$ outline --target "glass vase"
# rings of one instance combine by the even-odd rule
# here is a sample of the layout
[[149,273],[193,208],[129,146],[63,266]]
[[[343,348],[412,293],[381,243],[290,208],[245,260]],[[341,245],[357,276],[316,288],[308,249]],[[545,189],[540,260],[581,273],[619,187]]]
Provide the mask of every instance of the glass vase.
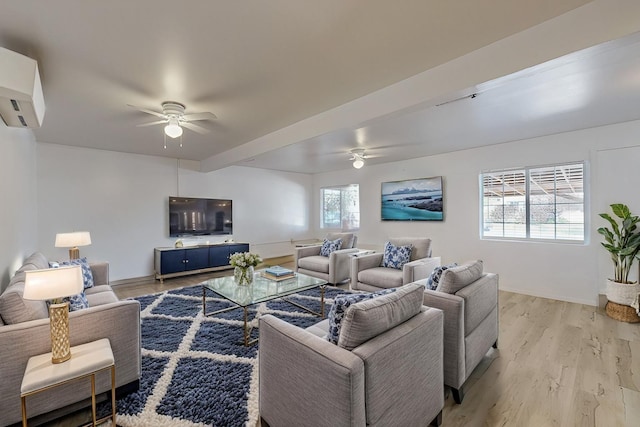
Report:
[[242,285],[240,286],[249,285],[253,282],[254,277],[254,266],[244,267],[234,267],[234,279],[237,285]]

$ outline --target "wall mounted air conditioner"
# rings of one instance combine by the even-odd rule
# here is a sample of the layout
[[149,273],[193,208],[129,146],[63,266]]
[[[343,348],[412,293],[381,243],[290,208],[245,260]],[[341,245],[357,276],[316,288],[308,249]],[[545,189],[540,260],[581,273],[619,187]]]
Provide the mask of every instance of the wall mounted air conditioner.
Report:
[[45,107],[40,78],[36,61],[18,53],[0,47],[0,116],[6,125],[11,127],[36,128],[41,127],[44,116]]

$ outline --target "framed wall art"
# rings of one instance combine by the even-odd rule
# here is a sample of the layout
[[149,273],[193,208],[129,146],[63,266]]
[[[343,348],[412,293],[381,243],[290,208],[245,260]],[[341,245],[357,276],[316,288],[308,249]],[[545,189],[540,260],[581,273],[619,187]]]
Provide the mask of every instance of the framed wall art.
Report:
[[426,178],[388,182],[381,183],[381,219],[384,221],[443,221],[443,193],[442,176]]

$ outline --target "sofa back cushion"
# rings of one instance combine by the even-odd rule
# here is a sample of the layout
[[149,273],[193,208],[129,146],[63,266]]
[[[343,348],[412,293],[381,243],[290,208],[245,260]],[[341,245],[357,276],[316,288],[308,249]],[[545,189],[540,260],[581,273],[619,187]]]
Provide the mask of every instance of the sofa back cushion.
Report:
[[0,314],[5,324],[14,324],[48,317],[48,309],[45,301],[27,300],[23,299],[25,272],[20,270],[11,280],[8,287],[0,297]]
[[43,254],[39,252],[35,252],[26,259],[22,265],[18,270],[18,272],[22,272],[30,270],[36,270],[45,269],[49,268],[49,263],[47,259]]
[[396,246],[406,246],[411,245],[412,249],[410,259],[410,261],[414,261],[418,259],[426,258],[431,256],[431,240],[428,238],[421,238],[408,237],[404,238],[391,238],[389,241]]
[[353,304],[347,308],[343,320],[337,345],[348,350],[352,350],[367,341],[403,323],[420,312],[423,303],[424,293],[424,285],[416,283],[410,283],[397,289],[393,292]]
[[483,263],[480,259],[475,261],[470,261],[458,266],[449,268],[442,272],[436,291],[444,292],[454,294],[477,280],[483,275]]

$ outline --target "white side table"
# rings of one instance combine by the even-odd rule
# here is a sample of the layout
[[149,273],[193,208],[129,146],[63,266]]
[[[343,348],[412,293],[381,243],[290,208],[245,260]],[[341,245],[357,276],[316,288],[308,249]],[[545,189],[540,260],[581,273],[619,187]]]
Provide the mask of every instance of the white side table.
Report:
[[[96,426],[97,422],[112,418],[113,426],[116,426],[115,381],[115,369],[114,358],[109,340],[105,338],[97,341],[71,347],[72,358],[64,363],[55,364],[51,363],[51,353],[31,357],[28,361],[23,378],[21,389],[22,426],[27,427],[26,401],[27,397],[63,384],[89,377],[91,378],[92,418],[92,425]],[[111,369],[111,398],[112,414],[100,420],[96,420],[96,408],[95,377],[97,373],[107,369]]]

